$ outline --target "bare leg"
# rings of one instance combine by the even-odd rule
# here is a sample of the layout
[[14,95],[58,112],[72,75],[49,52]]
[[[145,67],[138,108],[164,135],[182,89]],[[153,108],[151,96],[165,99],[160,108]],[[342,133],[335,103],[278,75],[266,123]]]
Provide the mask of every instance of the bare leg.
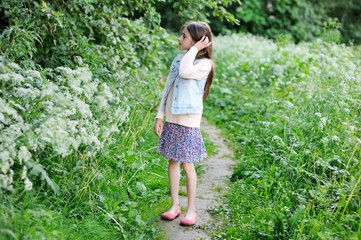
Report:
[[179,207],[179,187],[180,175],[180,171],[179,162],[171,161],[170,159],[168,167],[168,172],[170,187],[171,199],[172,205],[170,209],[166,212],[172,213],[175,213]]
[[189,218],[190,219],[194,218],[196,214],[195,205],[196,190],[197,180],[197,176],[194,164],[192,163],[183,163],[182,166],[185,172],[186,176],[186,181],[187,193],[188,201],[187,210],[185,218]]

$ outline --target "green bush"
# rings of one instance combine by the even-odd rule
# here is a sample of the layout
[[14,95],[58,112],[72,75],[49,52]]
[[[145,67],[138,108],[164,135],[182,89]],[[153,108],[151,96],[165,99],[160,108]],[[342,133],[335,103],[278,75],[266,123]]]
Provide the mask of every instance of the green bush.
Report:
[[[0,2],[0,158],[1,162],[0,183],[0,238],[13,239],[156,239],[158,234],[155,224],[160,211],[157,207],[167,194],[167,179],[163,176],[167,167],[155,152],[156,138],[151,127],[164,80],[164,75],[176,49],[176,38],[160,27],[160,15],[156,10],[156,5],[165,1],[96,1],[79,1],[5,0]],[[203,8],[203,1],[198,1],[196,5],[181,7],[186,12],[191,13],[191,7]],[[208,5],[218,9],[218,2],[210,0]],[[194,16],[204,16],[195,10]]]
[[239,25],[231,24],[223,22],[215,18],[211,18],[212,25],[213,29],[216,34],[226,34],[231,31],[234,32],[246,32],[274,39],[276,39],[280,36],[287,35],[292,36],[295,42],[310,41],[319,38],[329,41],[351,43],[360,43],[360,21],[359,14],[361,5],[354,0],[346,1],[327,0],[317,1],[283,0],[267,1],[247,0],[245,1],[235,1],[225,7],[227,10],[234,15],[237,20],[239,20]]
[[232,35],[218,38],[214,41],[217,73],[205,112],[206,116],[227,132],[233,146],[238,164],[232,176],[231,190],[228,195],[226,207],[218,209],[218,213],[223,215],[224,227],[214,234],[221,239],[357,239],[361,232],[359,223],[361,218],[360,205],[360,159],[361,155],[359,134],[360,90],[359,80],[361,63],[356,52],[352,48],[322,41],[295,45],[284,38],[277,42],[249,35]]

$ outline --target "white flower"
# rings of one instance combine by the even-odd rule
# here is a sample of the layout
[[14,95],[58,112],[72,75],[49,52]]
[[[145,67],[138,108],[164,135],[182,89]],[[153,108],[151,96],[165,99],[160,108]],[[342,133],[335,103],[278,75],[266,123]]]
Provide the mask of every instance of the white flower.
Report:
[[73,79],[69,78],[68,81],[68,83],[70,87],[76,94],[81,95],[83,92],[83,88],[80,87],[81,82],[79,80],[75,79]]
[[32,190],[33,184],[27,177],[24,179],[25,189],[27,191],[28,191]]
[[287,101],[284,101],[284,102],[286,106],[286,107],[290,108],[294,107],[294,104],[289,101],[285,100]]
[[332,136],[332,140],[336,142],[340,141],[340,138],[337,136]]
[[31,158],[31,154],[25,146],[21,146],[19,151],[18,154],[19,163],[22,164],[23,161],[26,162]]
[[73,152],[72,151],[66,143],[61,144],[57,143],[53,143],[53,147],[56,152],[63,157],[65,157],[69,155],[69,154]]
[[28,70],[26,71],[25,71],[27,75],[29,75],[31,77],[41,79],[41,76],[40,72],[33,70]]
[[8,67],[14,70],[20,70],[21,69],[19,65],[15,63],[12,62],[12,63],[7,64],[7,68]]
[[319,127],[321,130],[324,129],[324,128],[326,125],[328,119],[326,118],[328,117],[322,117],[321,119],[320,117]]
[[92,116],[92,112],[90,110],[89,105],[84,102],[78,98],[74,98],[74,103],[78,109],[81,114],[83,118],[91,118]]
[[10,160],[11,158],[10,159],[10,154],[9,152],[5,150],[0,153],[0,158],[2,162],[1,163],[1,171],[3,174],[7,174],[10,169],[11,165],[12,165]]
[[19,84],[23,82],[24,81],[24,77],[21,75],[16,73],[12,73],[10,76],[12,81],[16,83],[17,84]]
[[322,142],[325,144],[329,142],[329,138],[327,137],[325,137],[321,139],[321,143]]
[[77,76],[80,81],[87,84],[90,82],[91,82],[92,78],[92,73],[88,68],[82,67],[84,68],[79,68],[78,70],[79,74]]
[[280,144],[284,144],[284,143],[281,137],[280,137],[276,135],[272,137],[272,141],[274,141]]
[[1,111],[0,114],[0,122],[6,123],[5,122],[5,117],[3,113]]
[[319,117],[322,117],[322,114],[318,112],[316,112],[315,115]]
[[98,87],[97,83],[93,82],[90,82],[86,84],[83,87],[84,90],[83,93],[86,97],[88,100],[92,98],[94,94],[98,89]]
[[61,115],[65,117],[71,116],[75,114],[76,112],[76,108],[70,108],[72,109],[67,109],[62,112]]
[[8,81],[11,79],[11,74],[7,73],[5,74],[0,74],[0,81],[5,81],[3,82]]
[[21,178],[22,179],[24,180],[27,176],[27,168],[28,167],[24,166],[23,167]]
[[109,106],[107,100],[104,96],[100,95],[99,96],[95,96],[97,97],[95,98],[97,103],[99,107],[99,108],[103,109],[107,109]]
[[[2,160],[1,167],[1,171],[3,174],[7,174],[10,169],[11,165],[9,161],[6,161]],[[0,157],[2,157],[1,155]]]
[[41,94],[44,98],[44,96],[52,96],[57,92],[59,91],[59,87],[55,84],[51,82],[49,83],[48,83],[44,89],[43,88]]
[[55,70],[66,73],[67,75],[71,75],[73,72],[73,70],[71,68],[67,67],[57,67]]
[[102,87],[101,95],[105,97],[109,100],[111,100],[113,98],[113,94],[110,89],[109,86],[104,83],[101,85],[101,89]]

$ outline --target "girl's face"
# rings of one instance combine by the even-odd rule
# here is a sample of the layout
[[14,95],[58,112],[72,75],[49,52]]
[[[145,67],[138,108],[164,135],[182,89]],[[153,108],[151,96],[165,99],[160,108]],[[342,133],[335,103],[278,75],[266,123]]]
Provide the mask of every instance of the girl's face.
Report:
[[182,50],[189,50],[195,43],[195,42],[191,37],[189,31],[188,32],[187,27],[184,27],[182,30],[180,35],[178,39],[179,41],[179,49]]

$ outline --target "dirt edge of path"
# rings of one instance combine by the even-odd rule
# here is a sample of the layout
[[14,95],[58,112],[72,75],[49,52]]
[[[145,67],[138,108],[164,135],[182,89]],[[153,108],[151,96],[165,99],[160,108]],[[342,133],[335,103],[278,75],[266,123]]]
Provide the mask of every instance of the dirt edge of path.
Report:
[[[197,189],[196,204],[198,219],[196,225],[191,227],[183,227],[179,225],[180,219],[185,215],[184,210],[180,217],[172,221],[159,220],[159,226],[167,237],[166,239],[172,240],[197,239],[211,239],[210,230],[213,229],[216,224],[213,220],[209,212],[210,209],[222,205],[222,197],[227,190],[227,182],[232,173],[232,169],[234,168],[235,162],[232,158],[233,152],[227,147],[219,129],[209,124],[204,118],[201,125],[201,129],[206,135],[211,143],[216,146],[216,153],[207,158],[203,162],[202,173],[198,179]],[[180,196],[180,203],[182,210],[186,207],[187,200],[186,196]],[[181,185],[181,190],[185,192],[185,187]]]

